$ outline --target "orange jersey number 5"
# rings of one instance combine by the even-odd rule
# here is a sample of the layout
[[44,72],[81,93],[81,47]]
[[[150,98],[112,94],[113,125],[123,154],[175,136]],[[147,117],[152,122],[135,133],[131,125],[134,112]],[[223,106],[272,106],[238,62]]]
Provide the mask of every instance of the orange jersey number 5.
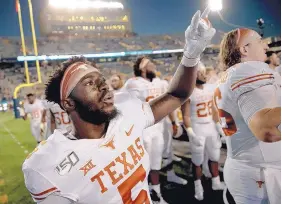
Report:
[[118,190],[122,198],[124,204],[139,204],[143,203],[148,204],[150,203],[149,200],[147,191],[143,189],[141,190],[135,200],[132,200],[131,193],[132,188],[134,188],[137,184],[139,182],[144,182],[144,181],[146,177],[146,172],[141,164],[134,173],[126,180],[121,184],[118,186]]
[[231,114],[222,109],[219,109],[218,106],[217,101],[220,100],[221,100],[222,96],[220,91],[219,88],[216,88],[214,95],[214,99],[215,105],[218,111],[218,114],[220,118],[220,123],[222,124],[222,128],[226,136],[231,136],[237,132],[237,128],[234,120]]

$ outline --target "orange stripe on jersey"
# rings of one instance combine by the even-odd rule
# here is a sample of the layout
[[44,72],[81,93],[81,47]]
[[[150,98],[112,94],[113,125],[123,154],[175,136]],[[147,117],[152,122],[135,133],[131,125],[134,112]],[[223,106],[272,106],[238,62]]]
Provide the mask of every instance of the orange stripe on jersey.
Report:
[[[43,200],[47,198],[47,196],[41,198],[33,197],[33,198],[38,201]],[[59,191],[54,191],[53,193],[57,192],[61,192]]]
[[251,83],[256,81],[268,79],[275,78],[273,76],[269,76],[267,77],[263,77],[256,79],[244,82],[239,84],[232,88],[232,92],[233,91],[237,88],[238,88],[243,85]]
[[[40,193],[36,194],[30,193],[31,195],[36,196],[42,196],[43,195],[51,192],[57,190],[57,188],[55,187],[48,189]],[[36,197],[36,199],[37,199],[37,198]]]
[[238,81],[231,85],[231,89],[232,88],[238,84],[238,83],[251,79],[264,76],[264,77],[267,76],[269,77],[274,75],[270,74],[260,74],[258,75],[257,75],[245,78]]

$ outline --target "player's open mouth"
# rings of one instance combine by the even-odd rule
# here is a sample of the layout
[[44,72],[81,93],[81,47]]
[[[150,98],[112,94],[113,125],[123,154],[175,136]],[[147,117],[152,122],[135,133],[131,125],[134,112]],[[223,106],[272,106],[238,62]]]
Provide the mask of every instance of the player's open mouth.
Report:
[[109,91],[103,98],[103,102],[108,103],[113,103],[113,99],[114,97],[113,93]]

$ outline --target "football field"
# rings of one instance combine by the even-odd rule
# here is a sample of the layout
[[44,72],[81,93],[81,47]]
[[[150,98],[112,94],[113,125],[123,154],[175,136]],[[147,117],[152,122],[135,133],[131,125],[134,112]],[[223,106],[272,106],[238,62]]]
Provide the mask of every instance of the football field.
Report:
[[36,146],[36,142],[31,135],[29,122],[21,119],[15,119],[13,113],[11,112],[4,113],[0,111],[0,204],[4,203],[19,204],[23,204],[34,203],[24,185],[24,180],[21,168],[23,162],[27,156],[29,152],[33,151]]
[[[34,203],[25,187],[23,175],[21,169],[22,164],[28,154],[36,147],[36,143],[30,132],[30,123],[21,119],[15,119],[12,112],[4,113],[0,112],[0,204],[4,203],[15,204],[29,204]],[[188,185],[183,186],[172,183],[166,182],[166,169],[162,170],[161,182],[163,196],[168,203],[182,204],[183,203],[208,203],[223,204],[222,191],[211,191],[211,180],[204,178],[202,179],[205,192],[205,199],[200,202],[195,200],[194,195],[194,191],[193,180],[191,174],[191,162],[188,142],[180,141],[174,141],[174,148],[177,155],[182,157],[182,161],[174,164],[174,171],[180,176],[188,180]],[[223,165],[225,154],[225,149],[222,153],[221,165]],[[233,203],[229,198],[229,204]]]

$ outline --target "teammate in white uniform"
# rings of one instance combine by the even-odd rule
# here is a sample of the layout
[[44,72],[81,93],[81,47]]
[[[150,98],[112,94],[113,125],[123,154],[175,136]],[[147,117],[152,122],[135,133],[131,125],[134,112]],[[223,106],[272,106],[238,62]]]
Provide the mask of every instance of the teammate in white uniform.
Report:
[[224,169],[224,178],[228,188],[234,199],[237,204],[250,204],[267,203],[276,204],[281,202],[281,134],[280,123],[281,125],[281,79],[279,74],[274,71],[265,63],[267,46],[262,40],[260,35],[255,31],[243,28],[229,32],[222,40],[220,51],[220,59],[227,69],[226,73],[222,77],[219,85],[214,94],[214,100],[226,138],[228,154]]
[[[134,71],[135,77],[128,80],[123,87],[123,91],[128,91],[132,95],[144,102],[148,102],[158,97],[164,93],[165,89],[164,85],[160,80],[156,80],[155,70],[156,68],[155,64],[145,57],[140,57],[142,58],[138,58],[134,66]],[[159,174],[159,170],[161,169],[162,155],[164,145],[163,130],[163,122],[161,121],[150,128],[147,128],[144,132],[144,142],[145,148],[149,155],[150,159],[150,165],[151,169],[150,176],[150,180],[152,185],[150,186],[151,190],[151,198],[154,202],[158,201],[161,203],[166,203],[163,199],[161,195],[160,189]]]
[[30,114],[31,116],[30,124],[31,130],[31,132],[37,143],[40,143],[44,138],[43,131],[41,128],[41,123],[44,122],[42,115],[44,108],[44,107],[41,100],[36,98],[34,95],[34,94],[31,93],[27,95],[27,101],[28,102],[24,103],[24,110],[25,114],[23,117],[24,121],[25,120],[27,119],[27,115]]
[[111,87],[112,88],[114,93],[117,93],[123,86],[123,81],[120,75],[119,74],[115,74],[113,75],[112,75],[110,79]]
[[51,133],[53,133],[55,129],[59,129],[63,131],[71,131],[72,129],[72,124],[70,119],[68,115],[60,106],[60,105],[55,103],[46,101],[44,104],[45,108],[45,110],[43,113],[44,116],[49,110],[50,116],[50,120],[51,126],[50,124]]
[[268,60],[266,61],[269,65],[270,68],[274,70],[276,70],[276,69],[280,64],[280,60],[276,53],[272,51],[268,51],[267,54]]
[[48,104],[49,102],[47,100],[43,99],[42,101],[44,108],[42,116],[42,121],[46,124],[44,130],[44,138],[46,139],[50,136],[52,135],[54,129],[54,125],[51,120],[51,114],[49,109],[48,111]]
[[[204,196],[204,191],[201,182],[202,170],[201,166],[204,161],[205,152],[208,157],[210,169],[212,176],[212,190],[223,190],[225,186],[224,183],[220,182],[219,174],[218,169],[218,162],[220,158],[220,154],[221,142],[218,130],[217,131],[216,125],[213,119],[213,114],[215,114],[212,110],[212,106],[213,94],[215,86],[211,84],[206,84],[206,77],[205,68],[202,64],[199,67],[195,89],[189,99],[182,107],[184,125],[188,134],[191,148],[192,160],[192,169],[194,178],[195,192],[195,198],[198,200],[203,200]],[[222,131],[220,127],[219,130]]]
[[[179,162],[182,160],[181,158],[174,155],[172,149],[172,143],[173,137],[179,137],[182,135],[183,131],[180,123],[183,122],[179,120],[179,114],[178,116],[179,111],[181,112],[180,108],[179,110],[178,108],[177,110],[170,114],[168,118],[167,116],[164,120],[164,126],[163,130],[164,130],[163,134],[164,138],[164,142],[163,161],[163,166],[166,166],[172,163],[172,161],[176,161]],[[168,78],[165,80],[163,80],[164,86],[166,87],[165,91],[169,86],[169,80]],[[169,176],[169,171],[168,174]]]
[[[172,147],[172,142],[173,136],[179,137],[183,133],[182,128],[179,123],[177,119],[176,111],[174,111],[162,121],[163,128],[161,129],[163,130],[162,134],[164,142],[162,156],[162,167],[166,167],[167,171],[167,181],[169,182],[173,182],[178,184],[185,185],[189,182],[186,180],[177,176],[173,168],[173,160],[176,161],[180,162],[181,158],[178,157],[173,154]],[[162,84],[162,87],[163,85],[165,91],[169,88],[169,83],[165,80],[161,80],[161,79],[157,77],[155,78],[154,78],[153,82]]]
[[77,140],[70,140],[57,131],[38,147],[23,164],[23,169],[26,186],[35,201],[44,204],[51,204],[55,203],[68,204],[73,202],[86,204],[95,203],[111,204],[122,203],[150,203],[150,198],[148,190],[147,175],[149,171],[149,157],[144,149],[143,138],[143,132],[145,128],[157,123],[187,100],[192,92],[195,79],[196,67],[202,52],[209,43],[215,33],[215,29],[209,27],[201,18],[207,18],[207,10],[200,18],[200,10],[194,16],[185,34],[186,42],[183,59],[175,74],[170,87],[166,93],[149,103],[143,102],[128,94],[117,103],[117,107],[121,107],[119,113],[113,104],[113,95],[100,72],[95,68],[91,66],[82,58],[75,58],[63,64],[62,68],[58,70],[49,81],[46,90],[46,100],[60,104],[69,115],[75,128],[73,137]]

